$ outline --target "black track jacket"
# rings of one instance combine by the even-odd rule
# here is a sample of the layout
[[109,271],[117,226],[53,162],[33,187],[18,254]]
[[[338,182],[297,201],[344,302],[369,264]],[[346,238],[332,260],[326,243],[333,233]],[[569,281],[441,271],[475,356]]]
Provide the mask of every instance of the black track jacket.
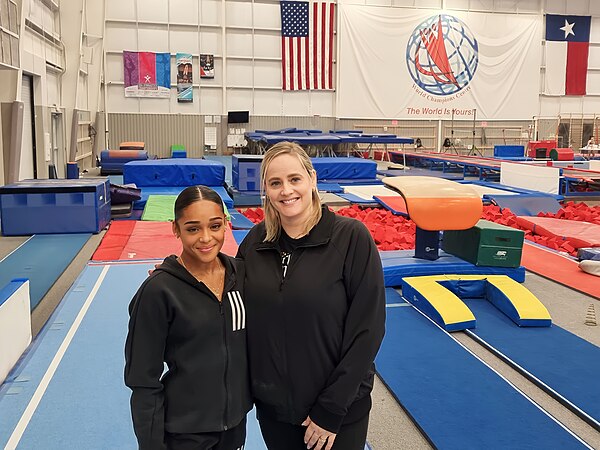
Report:
[[[220,253],[220,258],[226,270],[222,304],[204,284],[199,282],[178,263],[175,256],[169,256],[140,287],[129,306],[130,319],[125,351],[125,384],[132,389],[131,404],[133,422],[140,449],[165,449],[164,440],[165,430],[174,433],[193,433],[222,431],[238,425],[252,406],[248,379],[245,305],[242,297],[244,273],[243,263]],[[168,365],[168,371],[162,377],[164,362]]]
[[266,234],[264,222],[255,226],[240,245],[238,255],[244,259],[246,267],[245,296],[247,302],[249,355],[252,391],[259,413],[283,422],[301,424],[309,415],[316,424],[332,432],[337,432],[342,423],[350,423],[363,417],[370,410],[374,371],[374,360],[384,334],[385,322],[385,292],[381,261],[376,247],[366,227],[359,221],[337,215],[323,206],[323,217],[292,255],[285,278],[282,277],[281,257],[277,243],[262,242]]

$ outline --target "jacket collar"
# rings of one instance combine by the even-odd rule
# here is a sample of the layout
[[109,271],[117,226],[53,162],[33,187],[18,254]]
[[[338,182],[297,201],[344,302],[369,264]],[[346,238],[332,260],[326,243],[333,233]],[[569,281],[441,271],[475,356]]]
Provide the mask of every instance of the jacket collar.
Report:
[[[309,233],[304,239],[300,247],[309,247],[323,245],[329,241],[331,237],[335,217],[335,213],[329,210],[329,209],[326,205],[322,205],[322,216],[319,222],[311,229]],[[277,241],[270,242],[260,242],[257,246],[257,250],[277,248]],[[264,232],[261,239],[264,239],[265,234]]]

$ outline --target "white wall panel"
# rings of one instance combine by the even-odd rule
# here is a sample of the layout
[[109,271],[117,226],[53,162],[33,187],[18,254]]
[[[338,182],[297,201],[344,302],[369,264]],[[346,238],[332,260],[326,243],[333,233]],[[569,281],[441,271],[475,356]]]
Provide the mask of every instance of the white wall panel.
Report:
[[51,106],[55,104],[60,106],[61,102],[60,100],[59,79],[58,74],[51,72],[46,73],[47,96],[46,105]]
[[281,63],[278,61],[255,61],[254,66],[254,85],[258,87],[278,87],[282,85],[281,74]]
[[193,102],[184,102],[178,103],[177,98],[176,87],[172,89],[172,94],[169,99],[168,112],[172,114],[199,114],[199,106],[198,89],[196,88],[193,89]]
[[219,89],[203,88],[198,92],[198,96],[196,97],[197,92],[195,89],[194,92],[195,98],[198,98],[200,103],[200,113],[204,115],[209,114],[220,115],[224,109],[222,95],[222,91]]
[[108,104],[107,109],[108,112],[139,112],[139,106],[140,100],[136,98],[126,97],[124,95],[124,86],[116,84],[114,85],[109,85],[107,91]]
[[[589,71],[587,77],[587,94],[600,95],[600,71]],[[600,108],[596,112],[600,113]],[[586,98],[586,101],[590,99]]]
[[229,55],[240,56],[252,56],[252,37],[251,32],[242,30],[233,30],[229,29],[226,38],[227,51]]
[[248,68],[250,61],[245,60],[229,59],[227,62],[227,75],[226,86],[234,86],[252,87],[252,71]]
[[[600,47],[592,46],[591,45],[589,49],[588,62],[588,68],[591,68],[600,69]],[[588,75],[589,77],[589,72]]]
[[563,0],[546,0],[545,5],[545,12],[553,14],[568,14],[567,5],[567,1]]
[[254,28],[278,28],[281,26],[280,13],[280,9],[279,4],[275,3],[270,4],[254,3]]
[[135,4],[137,0],[106,0],[106,19],[132,20],[136,20],[136,16],[135,12],[136,8]]
[[565,1],[567,13],[571,15],[588,15],[590,0],[568,0],[570,1]]
[[170,23],[192,24],[197,25],[199,22],[198,3],[197,1],[183,0],[169,0],[169,17]]
[[210,28],[201,30],[200,37],[200,53],[211,53],[217,55],[222,55],[221,36],[221,29],[214,29]]
[[560,107],[559,100],[554,97],[544,97],[540,96],[540,103],[539,116],[544,117],[554,117],[558,115],[560,111]]
[[446,0],[445,4],[446,8],[450,10],[455,9],[460,9],[465,10],[469,9],[469,0]]
[[[591,114],[598,115],[600,112],[600,97],[594,97],[588,96],[583,98],[583,105],[582,114]],[[596,93],[600,95],[600,89],[596,89]],[[600,76],[595,79],[600,83]]]
[[123,59],[122,54],[111,53],[106,55],[106,77],[108,81],[123,82],[124,80],[124,76]]
[[[590,9],[589,13],[593,16],[600,16],[600,2],[596,1],[590,1]],[[594,21],[594,18],[591,20]],[[593,24],[592,27],[594,26]]]
[[[471,10],[493,10],[494,8],[494,0],[471,0],[470,4]],[[515,3],[514,1],[510,3]]]
[[309,102],[309,97],[308,92],[304,91],[283,91],[282,112],[282,116],[306,116],[310,115]]
[[560,98],[560,115],[573,114],[581,114],[583,110],[583,97],[577,96],[570,97],[567,96]]
[[138,49],[138,45],[137,30],[134,24],[121,24],[109,23],[107,25],[105,38],[105,49],[108,51],[114,51],[129,50],[134,51]]
[[268,116],[281,116],[282,100],[282,91],[259,91],[255,92],[254,107],[253,115]]
[[227,111],[242,110],[248,110],[253,115],[253,93],[251,89],[231,89],[227,91]]
[[169,44],[168,39],[169,35],[167,29],[164,27],[140,27],[138,32],[139,42],[138,50],[141,51],[164,52],[169,52]]
[[[169,99],[164,98],[144,98],[140,99],[139,108],[140,112],[145,113],[170,113],[170,103]],[[176,95],[176,92],[173,88],[171,91],[171,96]]]
[[91,93],[88,92],[88,81],[87,77],[80,74],[78,81],[77,108],[81,110],[88,110],[89,107],[88,102],[88,97]]
[[255,56],[260,57],[266,57],[281,58],[281,38],[279,33],[259,34],[255,34],[254,39],[254,50]]
[[164,0],[137,0],[137,8],[138,20],[143,21],[150,21],[164,23],[168,23],[168,2]]
[[199,38],[197,30],[192,28],[183,28],[171,27],[169,31],[170,39],[169,37],[170,52],[173,53],[181,52],[188,53],[195,55],[199,54]]
[[[590,42],[595,43],[600,43],[600,17],[596,17],[592,17],[591,21],[590,38]],[[599,9],[598,14],[600,16],[600,11]],[[600,6],[600,2],[596,2],[599,4]]]
[[227,1],[225,5],[226,7],[226,26],[237,26],[252,27],[252,21],[253,15],[252,10],[253,6],[252,2]]
[[200,0],[200,24],[213,24],[218,25],[222,24],[221,15],[221,0]]
[[334,113],[333,109],[334,99],[334,93],[330,91],[311,91],[310,94],[310,110],[311,108],[310,115],[318,115],[327,117],[331,117]]

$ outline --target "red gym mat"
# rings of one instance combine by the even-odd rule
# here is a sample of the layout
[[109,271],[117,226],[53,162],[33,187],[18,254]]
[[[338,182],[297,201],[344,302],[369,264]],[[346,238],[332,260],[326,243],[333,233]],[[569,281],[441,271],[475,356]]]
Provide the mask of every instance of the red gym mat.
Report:
[[[171,254],[179,254],[181,250],[181,242],[173,235],[171,222],[125,221],[112,222],[110,227],[92,258],[93,261],[139,260],[144,259],[162,259]],[[222,251],[231,256],[235,256],[238,246],[231,230],[228,226]]]
[[578,266],[578,262],[543,247],[525,242],[523,249],[521,264],[526,267],[526,269],[544,277],[591,296],[600,299],[600,282],[596,276],[581,271]]
[[570,241],[576,248],[585,247],[595,247],[600,246],[600,225],[586,222],[545,217],[525,216],[518,216],[516,220],[518,224],[522,227],[530,230],[536,234],[549,237],[558,237]]

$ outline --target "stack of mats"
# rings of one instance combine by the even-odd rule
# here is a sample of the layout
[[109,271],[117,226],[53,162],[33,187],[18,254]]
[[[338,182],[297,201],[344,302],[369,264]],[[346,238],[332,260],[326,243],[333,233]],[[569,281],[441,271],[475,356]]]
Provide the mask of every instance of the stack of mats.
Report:
[[220,195],[227,207],[233,207],[233,201],[224,187],[225,181],[225,166],[219,162],[199,159],[174,159],[136,161],[125,164],[123,172],[124,183],[133,184],[142,189],[142,199],[134,203],[134,209],[143,209],[149,195],[178,195],[186,186],[203,185],[211,187]]

